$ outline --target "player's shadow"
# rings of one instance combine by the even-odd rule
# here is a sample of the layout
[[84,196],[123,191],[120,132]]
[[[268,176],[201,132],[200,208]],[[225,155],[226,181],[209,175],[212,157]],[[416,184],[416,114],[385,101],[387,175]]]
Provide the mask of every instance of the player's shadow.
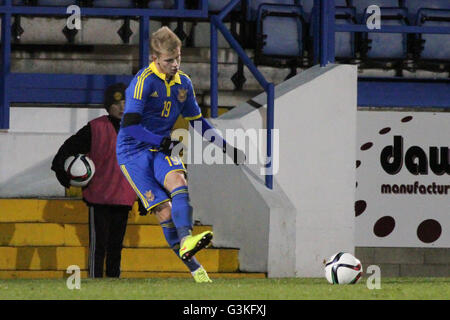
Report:
[[[78,265],[82,270],[87,269],[88,263],[89,231],[88,220],[89,211],[87,205],[79,198],[65,198],[63,199],[54,199],[47,201],[43,213],[43,217],[46,222],[59,224],[63,229],[63,238],[57,244],[58,247],[57,258],[62,261],[54,261],[59,270],[67,270],[68,265]],[[84,247],[82,256],[76,250]],[[74,250],[73,253],[69,250]]]
[[0,236],[0,246],[10,246],[13,240],[14,235],[15,231],[15,224],[13,223],[2,223],[2,226]]
[[[47,246],[43,246],[38,242],[27,242],[28,237],[26,233],[29,232],[26,227],[30,222],[23,223],[19,222],[12,222],[8,223],[2,223],[2,231],[0,235],[0,245],[4,247],[8,247],[15,251],[14,268],[15,271],[26,271],[37,270],[41,271],[54,270],[57,264],[57,260],[56,247]],[[22,224],[22,226],[16,228],[16,224]]]
[[[29,220],[26,216],[27,212],[21,212],[22,218],[15,218],[8,222],[2,223],[2,232],[0,236],[1,246],[8,247],[15,253],[15,257],[11,256],[9,258],[14,260],[14,269],[23,271],[32,270],[51,270],[56,264],[56,248],[49,246],[45,246],[37,240],[30,241],[27,228],[29,223],[39,223],[46,222],[45,213],[40,219],[34,218],[36,214],[29,213],[33,218]],[[37,194],[41,195],[54,193],[55,187],[55,179],[50,171],[51,161],[50,157],[39,162],[27,169],[12,176],[0,183],[0,193],[5,196],[14,197],[19,194],[23,197],[31,197],[36,198]],[[25,206],[28,210],[39,210],[42,208],[32,208]],[[19,204],[19,210],[24,210],[22,209]],[[40,231],[45,233],[45,229]],[[45,239],[45,236],[40,237]],[[13,266],[9,265],[9,268]]]
[[[87,246],[88,242],[87,238],[89,234],[87,224],[80,219],[80,215],[87,215],[88,211],[81,213],[79,211],[79,205],[75,206],[59,199],[43,199],[39,203],[39,210],[42,214],[39,222],[45,227],[40,231],[47,234],[42,236],[43,242],[37,241],[34,243],[24,243],[20,246],[16,247],[16,270],[62,271],[65,271],[69,265],[79,265],[81,269],[85,269],[87,265],[87,252],[80,258],[79,254],[71,256],[70,251],[64,251],[65,248],[74,247],[82,247]],[[75,222],[83,222],[81,223],[72,223],[72,217],[76,217]],[[56,228],[54,224],[57,224]]]
[[[44,240],[35,240],[32,242],[23,242],[16,246],[16,270],[57,271],[65,271],[69,265],[78,265],[82,269],[87,269],[87,249],[83,250],[84,254],[80,256],[79,251],[72,255],[70,249],[72,247],[87,247],[88,243],[89,229],[87,224],[88,214],[87,208],[81,201],[73,203],[60,199],[48,198],[50,199],[42,199],[38,203],[38,208],[34,208],[40,212],[39,221],[35,221],[42,226],[40,232],[45,233],[40,238]],[[10,240],[13,240],[13,234],[18,231],[12,228],[6,233],[10,234]],[[13,245],[16,243],[10,241],[9,244]],[[26,239],[25,235],[19,237]],[[22,228],[21,232],[27,231]]]
[[[56,247],[31,247],[25,246],[23,247],[17,247],[16,262],[16,270],[31,271],[31,270],[42,271],[51,271],[56,270],[57,260],[57,256]],[[33,263],[33,259],[38,259],[37,262]],[[34,258],[35,255],[38,258]]]
[[136,201],[129,213],[128,216],[125,238],[124,239],[124,248],[127,247],[134,248],[139,247],[140,240],[140,235],[138,231],[139,227],[138,225],[130,223],[136,221],[139,217],[139,201]]
[[[7,257],[0,257],[5,260],[0,265],[7,264],[8,268],[23,271],[65,271],[69,265],[78,265],[85,271],[88,267],[89,241],[89,210],[85,203],[79,198],[45,198],[38,202],[38,208],[29,208],[29,210],[38,210],[40,215],[30,214],[33,218],[2,223],[2,231],[0,235],[0,246],[8,247],[14,250],[9,259],[15,261],[8,264]],[[29,185],[30,190],[36,187],[40,182],[45,188],[50,187],[55,188],[55,184],[59,187],[54,173],[50,170],[51,158],[39,163],[34,167],[12,177],[0,185],[0,189],[10,186],[14,190]],[[40,232],[45,233],[41,236],[37,235],[30,237],[26,234],[27,230],[25,224],[16,228],[16,224],[34,223],[41,224]],[[138,232],[127,232],[127,247],[138,247],[141,240]],[[137,202],[129,214],[128,222],[140,217]],[[83,247],[84,256],[75,249],[72,257],[70,247]],[[50,224],[46,229],[46,223],[51,224],[58,224],[58,228]],[[74,202],[66,200],[79,200]],[[32,241],[26,240],[34,237]]]

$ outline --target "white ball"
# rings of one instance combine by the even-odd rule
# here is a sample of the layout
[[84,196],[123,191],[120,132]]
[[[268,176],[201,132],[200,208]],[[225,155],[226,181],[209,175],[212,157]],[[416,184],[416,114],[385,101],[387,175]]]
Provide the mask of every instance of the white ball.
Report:
[[95,166],[92,160],[84,154],[79,154],[75,156],[71,156],[66,159],[64,164],[64,168],[70,180],[70,185],[78,187],[86,187],[94,175],[95,171]]
[[326,263],[325,268],[325,276],[328,282],[332,284],[353,284],[357,282],[360,278],[362,274],[362,266],[360,261],[351,254],[343,252],[339,252],[331,257]]

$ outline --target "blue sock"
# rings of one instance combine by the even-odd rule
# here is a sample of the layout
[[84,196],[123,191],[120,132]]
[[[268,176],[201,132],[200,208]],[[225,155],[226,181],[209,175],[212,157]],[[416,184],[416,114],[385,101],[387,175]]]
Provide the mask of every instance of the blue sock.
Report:
[[[169,220],[161,222],[160,224],[163,230],[164,235],[169,245],[178,257],[179,257],[179,251],[180,245],[179,247],[180,240],[179,240],[177,231],[173,222],[171,218]],[[200,266],[199,262],[197,261],[195,257],[191,257],[193,258],[188,261],[183,261],[188,268],[192,272],[198,269]]]
[[171,194],[172,202],[172,219],[177,231],[179,239],[182,239],[190,234],[193,227],[192,207],[190,204],[189,199],[188,186],[183,186],[173,190]]

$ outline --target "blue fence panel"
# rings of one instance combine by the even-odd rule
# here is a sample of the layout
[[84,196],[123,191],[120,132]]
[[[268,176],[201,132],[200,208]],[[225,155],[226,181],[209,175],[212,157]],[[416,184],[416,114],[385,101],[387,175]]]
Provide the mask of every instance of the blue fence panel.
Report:
[[36,74],[14,73],[10,75],[10,100],[19,103],[32,103],[36,102],[53,104],[54,103],[93,104],[103,104],[103,99],[104,89],[110,85],[119,82],[128,83],[132,80],[133,76],[129,75],[92,75],[70,74]]
[[395,79],[389,78],[358,78],[358,106],[379,107],[405,107],[414,108],[418,107],[427,108],[450,108],[450,85],[449,81],[443,80],[423,80],[405,79],[399,78]]

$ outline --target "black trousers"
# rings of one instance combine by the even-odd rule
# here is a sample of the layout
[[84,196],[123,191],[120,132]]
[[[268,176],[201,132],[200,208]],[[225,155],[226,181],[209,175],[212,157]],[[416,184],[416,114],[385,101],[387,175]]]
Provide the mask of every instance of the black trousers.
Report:
[[99,205],[91,204],[89,207],[89,277],[94,278],[103,277],[103,272],[106,256],[106,268],[105,272],[107,277],[120,277],[120,272],[121,254],[127,222],[128,214],[131,208],[127,206],[107,205]]

